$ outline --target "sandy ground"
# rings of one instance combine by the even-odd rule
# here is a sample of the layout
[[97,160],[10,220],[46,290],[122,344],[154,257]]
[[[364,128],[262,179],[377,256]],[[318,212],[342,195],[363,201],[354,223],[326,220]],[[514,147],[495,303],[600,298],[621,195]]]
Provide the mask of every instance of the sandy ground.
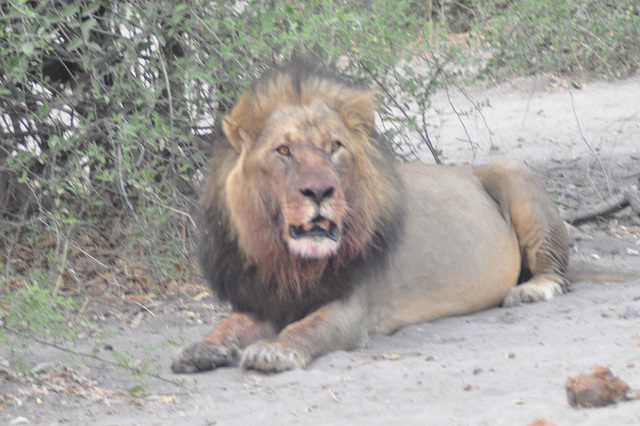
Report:
[[[98,356],[111,361],[114,353],[127,355],[133,364],[142,359],[166,381],[144,373],[141,380],[111,363],[69,354],[32,342],[25,362],[37,366],[28,378],[0,374],[0,424],[193,424],[315,424],[526,425],[543,418],[558,425],[617,425],[640,424],[640,401],[631,401],[604,408],[577,410],[567,405],[565,379],[588,371],[595,364],[606,366],[635,389],[640,389],[640,280],[624,283],[576,282],[573,292],[548,302],[510,308],[499,308],[407,327],[390,336],[373,336],[367,348],[354,352],[334,352],[315,361],[308,368],[271,376],[229,368],[203,374],[174,376],[169,369],[170,361],[182,344],[202,337],[225,312],[212,297],[195,298],[188,294],[138,304],[130,302],[115,306],[97,304],[86,309],[102,335],[74,345],[85,353],[96,347]],[[610,83],[598,82],[584,83],[581,91],[562,81],[540,76],[468,93],[477,101],[490,101],[482,115],[471,113],[459,119],[451,110],[446,92],[435,97],[432,136],[437,137],[449,163],[476,164],[506,156],[524,159],[537,171],[563,211],[594,203],[608,196],[606,180],[613,187],[634,182],[640,169],[640,78]],[[573,258],[640,270],[640,220],[627,209],[610,218],[571,229]],[[471,109],[459,92],[450,94],[451,102],[461,111]],[[143,384],[150,394],[133,396],[127,391]],[[7,346],[1,346],[0,361],[10,359]],[[178,379],[182,386],[169,382]]]

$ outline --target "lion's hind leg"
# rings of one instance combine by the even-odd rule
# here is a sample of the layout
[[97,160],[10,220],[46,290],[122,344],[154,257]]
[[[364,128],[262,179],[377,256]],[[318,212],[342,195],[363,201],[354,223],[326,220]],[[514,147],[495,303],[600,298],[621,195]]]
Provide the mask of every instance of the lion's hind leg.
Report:
[[522,259],[522,271],[530,274],[531,278],[510,290],[503,302],[503,306],[511,306],[523,303],[529,303],[553,299],[555,295],[565,293],[569,288],[569,282],[566,275],[569,255],[569,247],[566,229],[553,201],[537,177],[524,163],[514,160],[500,160],[475,169],[473,173],[493,199],[497,202],[505,220],[513,227],[517,237]]
[[276,335],[276,330],[271,324],[255,320],[248,315],[242,313],[234,312],[227,318],[223,320],[202,340],[186,346],[173,361],[171,366],[174,373],[190,373],[209,370],[224,366],[232,365],[237,363],[242,349],[260,339],[270,339]]

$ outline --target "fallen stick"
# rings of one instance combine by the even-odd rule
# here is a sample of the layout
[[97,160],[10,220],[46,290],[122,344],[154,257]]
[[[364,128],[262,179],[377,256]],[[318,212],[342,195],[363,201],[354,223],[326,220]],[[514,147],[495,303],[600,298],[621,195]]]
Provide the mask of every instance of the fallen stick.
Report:
[[564,215],[563,219],[570,224],[577,224],[591,220],[601,216],[605,216],[616,212],[630,205],[634,213],[640,216],[640,194],[636,185],[630,185],[619,188],[617,193],[603,202],[591,207],[580,209]]

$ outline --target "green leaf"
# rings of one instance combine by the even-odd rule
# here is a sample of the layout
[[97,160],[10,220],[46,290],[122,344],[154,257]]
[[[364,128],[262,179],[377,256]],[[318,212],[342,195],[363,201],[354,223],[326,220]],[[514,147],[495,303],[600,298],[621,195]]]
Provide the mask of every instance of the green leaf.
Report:
[[24,54],[28,57],[32,57],[34,54],[35,47],[33,43],[31,42],[26,42],[21,45],[21,49]]
[[98,52],[102,51],[102,50],[101,46],[94,42],[88,42],[87,45],[90,49]]
[[90,18],[82,24],[81,29],[82,35],[85,42],[89,41],[90,30],[97,25],[97,22],[95,18]]
[[148,391],[143,385],[136,385],[129,389],[129,393],[133,396],[140,396],[145,395],[149,392]]
[[82,44],[83,46],[83,40],[80,38],[73,38],[66,47],[67,51],[73,51],[80,47]]

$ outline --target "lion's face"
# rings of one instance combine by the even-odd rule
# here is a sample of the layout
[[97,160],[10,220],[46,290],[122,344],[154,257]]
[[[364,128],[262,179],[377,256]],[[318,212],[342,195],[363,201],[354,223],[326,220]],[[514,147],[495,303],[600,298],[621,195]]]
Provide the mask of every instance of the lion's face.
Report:
[[246,262],[243,268],[256,268],[257,274],[264,283],[276,282],[297,292],[316,282],[330,264],[334,272],[370,251],[372,239],[381,233],[380,224],[384,222],[384,233],[397,215],[395,173],[372,136],[375,124],[374,93],[308,74],[301,68],[298,72],[269,74],[242,95],[222,123],[227,146],[216,154],[209,185],[212,203],[222,203],[224,209],[219,219],[211,218],[214,226],[227,228]]
[[[291,255],[307,259],[325,259],[338,254],[345,239],[349,221],[353,219],[351,201],[351,183],[354,171],[354,160],[352,134],[332,108],[322,101],[304,106],[282,106],[272,113],[264,123],[261,133],[246,152],[241,155],[239,162],[229,178],[235,189],[243,185],[250,193],[249,201],[253,210],[261,213],[258,222],[262,222],[263,229],[259,231],[270,236]],[[246,250],[251,251],[251,242],[255,241],[256,235],[244,235],[240,228],[240,241]],[[230,204],[241,205],[246,203],[238,202],[242,194],[229,194]],[[254,226],[247,227],[239,222],[239,226],[249,232],[258,232]],[[231,216],[242,217],[242,212],[237,212]]]

